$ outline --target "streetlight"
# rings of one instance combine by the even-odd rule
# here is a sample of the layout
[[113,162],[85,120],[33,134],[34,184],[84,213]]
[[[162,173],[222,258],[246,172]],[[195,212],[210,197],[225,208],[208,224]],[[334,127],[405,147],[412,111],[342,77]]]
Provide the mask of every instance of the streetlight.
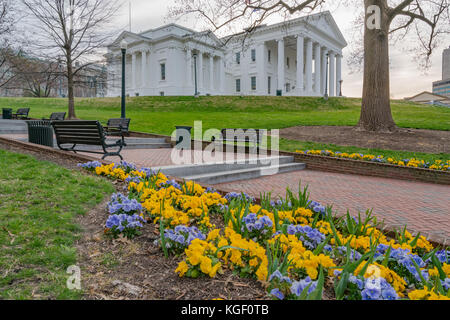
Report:
[[329,95],[328,94],[328,78],[329,62],[329,53],[326,54],[327,59],[326,57],[327,63],[326,70],[325,74],[326,72],[325,94],[324,96],[325,100],[328,100]]
[[197,53],[195,53],[193,54],[194,60],[194,70],[195,86],[195,97],[198,97],[198,92],[197,75]]
[[126,118],[126,89],[125,84],[126,72],[125,67],[126,69],[126,53],[128,45],[128,44],[124,39],[120,44],[120,46],[122,54],[122,87],[121,112],[121,116],[122,118]]

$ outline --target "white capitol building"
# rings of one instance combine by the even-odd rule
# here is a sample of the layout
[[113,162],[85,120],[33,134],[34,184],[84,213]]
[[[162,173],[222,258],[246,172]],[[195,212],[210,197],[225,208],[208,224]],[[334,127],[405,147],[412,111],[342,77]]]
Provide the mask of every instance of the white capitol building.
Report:
[[262,25],[246,36],[245,45],[242,41],[245,33],[235,35],[226,42],[227,38],[219,39],[210,31],[199,32],[174,24],[167,25],[140,33],[123,32],[108,48],[108,96],[121,96],[121,70],[122,62],[121,43],[127,42],[126,69],[126,91],[131,96],[175,96],[187,96],[196,94],[195,87],[200,95],[276,95],[279,90],[286,96],[321,96],[327,91],[330,96],[339,96],[341,76],[342,50],[346,47],[347,43],[335,22],[329,11],[307,16],[272,25]]

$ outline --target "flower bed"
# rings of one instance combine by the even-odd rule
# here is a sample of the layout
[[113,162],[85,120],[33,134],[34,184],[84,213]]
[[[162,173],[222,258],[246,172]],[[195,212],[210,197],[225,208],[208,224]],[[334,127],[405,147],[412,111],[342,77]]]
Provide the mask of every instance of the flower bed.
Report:
[[443,161],[441,160],[437,160],[433,163],[427,162],[423,160],[413,158],[409,159],[397,159],[390,157],[386,158],[382,155],[374,156],[376,155],[367,155],[356,153],[349,154],[351,153],[334,152],[330,150],[308,150],[304,151],[298,150],[295,152],[298,153],[308,155],[319,155],[338,158],[349,159],[379,163],[386,163],[406,167],[417,168],[421,168],[433,170],[446,171],[450,171],[450,160]]
[[177,255],[182,259],[175,271],[180,277],[200,278],[205,277],[213,278],[219,273],[232,271],[241,277],[252,278],[265,284],[268,296],[274,299],[322,299],[324,290],[333,292],[335,299],[362,300],[435,299],[449,299],[450,275],[449,250],[435,247],[420,234],[414,237],[405,229],[398,232],[394,240],[389,238],[380,231],[375,217],[368,213],[364,216],[338,218],[332,215],[331,208],[309,200],[306,189],[297,195],[288,191],[285,199],[272,200],[269,194],[263,196],[259,205],[253,198],[245,194],[231,193],[224,196],[212,189],[206,189],[192,182],[178,183],[148,168],[137,170],[134,165],[123,162],[105,166],[98,163],[89,163],[81,166],[99,175],[126,182],[128,195],[115,194],[108,206],[110,216],[105,226],[105,235],[115,238],[120,235],[131,238],[142,232],[145,222],[159,225],[160,237],[157,243],[166,256]]

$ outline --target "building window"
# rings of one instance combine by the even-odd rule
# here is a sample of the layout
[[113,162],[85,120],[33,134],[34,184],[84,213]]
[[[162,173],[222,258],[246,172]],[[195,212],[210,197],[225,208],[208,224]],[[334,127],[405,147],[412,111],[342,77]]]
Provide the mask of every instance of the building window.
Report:
[[268,79],[268,93],[270,96],[271,92],[271,76],[269,76]]
[[166,80],[166,67],[165,63],[163,63],[159,66],[161,66],[161,80]]
[[256,90],[256,77],[254,76],[255,77],[251,77],[251,90],[254,91]]
[[241,92],[241,84],[240,79],[236,79],[236,92]]
[[236,62],[239,66],[240,62],[240,52],[236,53]]
[[270,64],[271,60],[271,50],[268,50],[268,61]]
[[252,62],[255,62],[256,60],[256,51],[257,50],[253,49],[251,51],[251,58]]
[[288,56],[287,58],[287,66],[288,70],[290,66],[290,60]]
[[290,92],[291,86],[291,84],[290,83],[286,83],[286,92]]

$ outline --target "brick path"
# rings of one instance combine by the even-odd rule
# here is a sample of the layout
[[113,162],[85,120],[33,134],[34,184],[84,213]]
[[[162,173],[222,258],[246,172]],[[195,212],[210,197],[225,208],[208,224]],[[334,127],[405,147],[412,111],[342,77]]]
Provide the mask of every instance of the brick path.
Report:
[[359,211],[363,213],[368,209],[373,209],[373,213],[380,220],[384,219],[387,226],[399,228],[407,225],[409,231],[418,231],[434,240],[442,243],[446,238],[450,243],[450,186],[384,178],[306,170],[297,172],[265,177],[247,181],[239,181],[222,184],[216,186],[243,191],[254,196],[259,196],[260,192],[272,192],[273,196],[284,196],[288,186],[294,192],[298,192],[299,181],[302,181],[302,188],[307,185],[311,194],[310,198],[323,204],[333,204],[334,209],[343,214],[349,209],[351,214],[357,215]]

